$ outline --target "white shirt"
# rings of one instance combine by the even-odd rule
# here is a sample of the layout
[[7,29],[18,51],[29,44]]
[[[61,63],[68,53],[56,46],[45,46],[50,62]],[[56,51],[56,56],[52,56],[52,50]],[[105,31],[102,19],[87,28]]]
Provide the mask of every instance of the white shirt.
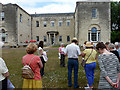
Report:
[[66,46],[65,54],[69,55],[68,56],[68,58],[78,58],[78,55],[82,54],[81,53],[79,46],[78,46],[74,43],[72,43]]
[[0,60],[0,81],[4,80],[6,78],[1,74],[8,72],[8,69],[3,59],[1,57]]

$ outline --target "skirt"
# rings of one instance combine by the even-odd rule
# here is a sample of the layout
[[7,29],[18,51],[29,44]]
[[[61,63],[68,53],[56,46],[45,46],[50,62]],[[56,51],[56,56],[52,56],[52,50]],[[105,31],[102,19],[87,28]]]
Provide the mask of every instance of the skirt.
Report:
[[38,80],[28,79],[23,79],[23,88],[42,88],[42,80]]

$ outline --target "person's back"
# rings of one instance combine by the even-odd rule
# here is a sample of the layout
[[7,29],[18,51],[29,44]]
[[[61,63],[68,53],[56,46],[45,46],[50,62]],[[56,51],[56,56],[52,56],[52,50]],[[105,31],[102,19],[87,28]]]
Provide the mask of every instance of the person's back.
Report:
[[[39,56],[36,56],[34,54],[28,54],[23,57],[23,65],[25,65],[25,62],[28,66],[30,62],[30,66],[34,73],[35,74],[35,77],[34,80],[41,80],[41,75],[40,75],[40,68],[39,68],[39,64],[38,63],[40,62],[40,59]],[[32,58],[34,59],[31,61]],[[31,61],[31,64],[30,61]],[[33,57],[34,57],[34,58]]]
[[75,43],[70,43],[72,44],[67,45],[66,50],[67,48],[68,58],[78,58],[78,55],[81,53],[78,52],[79,48]]
[[[93,49],[86,49],[82,52],[85,53],[85,61],[88,58],[88,59],[86,63],[92,63],[92,62],[96,62],[96,59],[95,59],[96,58],[96,54],[97,54],[96,50]],[[88,58],[89,55],[91,56]],[[92,51],[93,50],[93,51]],[[92,53],[91,53],[92,52]],[[90,54],[91,54],[91,55]]]

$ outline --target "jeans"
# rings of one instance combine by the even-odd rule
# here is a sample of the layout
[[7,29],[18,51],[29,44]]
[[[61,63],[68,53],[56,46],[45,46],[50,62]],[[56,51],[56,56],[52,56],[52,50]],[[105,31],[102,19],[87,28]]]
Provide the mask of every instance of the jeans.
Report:
[[72,77],[71,79],[72,75],[72,70],[74,67],[74,88],[77,88],[78,86],[78,71],[79,65],[79,61],[74,59],[68,59],[68,85],[69,87],[72,86]]
[[65,55],[63,54],[61,54],[60,65],[60,66],[65,67]]
[[85,71],[88,82],[89,86],[92,86],[94,81],[94,73],[96,66],[96,62],[92,63],[90,63],[85,65]]

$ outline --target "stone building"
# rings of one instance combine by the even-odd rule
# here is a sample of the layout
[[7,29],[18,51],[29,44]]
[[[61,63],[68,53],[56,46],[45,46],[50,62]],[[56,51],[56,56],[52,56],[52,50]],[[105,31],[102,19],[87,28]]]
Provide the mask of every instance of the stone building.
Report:
[[16,4],[10,4],[12,3],[6,4],[4,5],[0,3],[0,38],[4,43],[5,41],[5,45],[23,45],[26,43],[25,42],[33,40],[38,42],[42,40],[44,41],[46,45],[57,45],[61,43],[69,44],[70,43],[72,38],[75,37],[78,39],[80,44],[83,44],[85,40],[86,41],[96,42],[101,41],[105,42],[110,41],[110,35],[111,31],[110,26],[110,2],[102,2],[96,1],[98,2],[88,1],[78,1],[80,2],[76,2],[76,6],[75,11],[74,13],[61,13],[41,14],[28,14],[26,11]]

